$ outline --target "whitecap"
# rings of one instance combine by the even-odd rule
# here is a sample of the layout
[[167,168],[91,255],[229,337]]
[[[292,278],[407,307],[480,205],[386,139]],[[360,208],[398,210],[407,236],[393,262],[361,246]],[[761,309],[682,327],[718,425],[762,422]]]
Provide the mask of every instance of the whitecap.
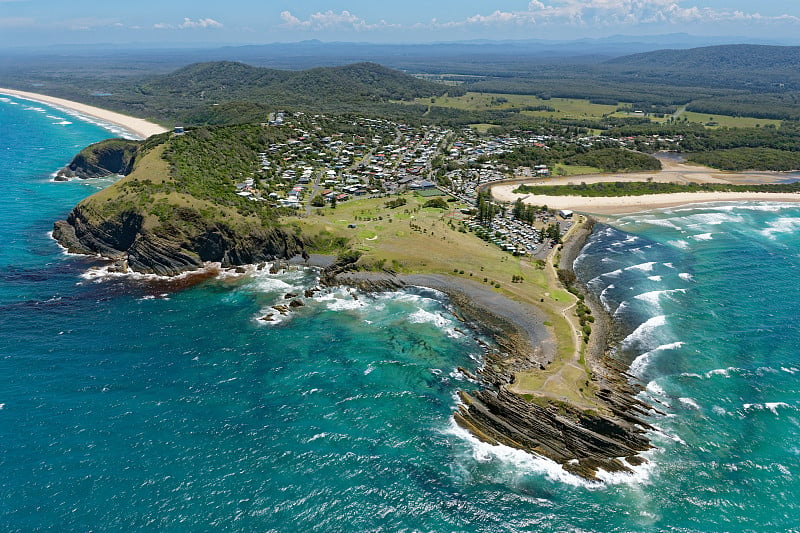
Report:
[[320,433],[316,434],[307,440],[306,439],[306,443],[309,443],[322,438],[326,438],[329,434],[325,432]]
[[692,282],[694,281],[694,278],[692,274],[688,273],[679,273],[678,275],[682,280]]
[[694,399],[687,397],[680,397],[679,400],[681,404],[688,408],[696,410],[700,410],[700,406],[699,405]]
[[716,226],[728,223],[735,223],[742,222],[743,218],[739,215],[733,215],[730,211],[726,212],[717,208],[713,212],[699,213],[686,217],[686,221],[694,225]]
[[645,389],[649,394],[661,397],[666,397],[666,393],[664,389],[658,384],[656,380],[652,380],[647,384]]
[[654,276],[650,276],[647,278],[651,281],[656,282],[661,282],[663,278],[663,277],[659,275],[655,275]]
[[696,240],[700,241],[704,241],[713,240],[713,234],[711,233],[704,233],[702,234],[695,235],[692,237]]
[[660,219],[658,218],[651,218],[653,219],[642,220],[641,222],[655,226],[664,227],[674,229],[680,229],[680,227],[673,222],[673,219],[665,218]]
[[769,228],[761,231],[761,234],[771,239],[775,239],[777,234],[789,233],[793,233],[800,229],[800,218],[790,217],[785,217],[768,223]]
[[728,368],[714,369],[709,371],[705,373],[705,378],[710,378],[716,376],[720,376],[726,378],[730,377],[731,372],[737,372],[741,370],[735,367],[726,367]]
[[673,343],[661,345],[654,349],[639,355],[630,365],[628,372],[637,377],[641,378],[644,370],[649,362],[652,356],[658,352],[678,349],[684,346],[685,342],[675,342]]
[[645,272],[651,272],[654,268],[657,262],[647,262],[643,263],[624,268],[625,271],[631,271],[633,270]]
[[366,307],[367,304],[360,300],[356,299],[351,296],[347,297],[340,297],[335,294],[329,294],[317,299],[326,303],[328,309],[332,311],[350,311],[360,309]]
[[680,288],[682,289],[671,289],[651,291],[637,295],[634,298],[645,302],[655,307],[658,307],[662,296],[669,296],[676,293],[684,293],[688,290]]
[[451,417],[449,427],[442,432],[452,435],[469,444],[472,452],[471,459],[480,463],[497,463],[503,466],[499,474],[515,478],[522,474],[533,474],[542,475],[552,482],[591,489],[599,489],[605,485],[601,482],[592,482],[566,471],[561,465],[550,459],[503,445],[490,445],[479,440],[466,430],[457,425]]
[[674,241],[669,241],[666,243],[676,248],[685,250],[689,248],[689,244],[687,241],[681,240],[672,240]]
[[780,408],[788,408],[791,406],[784,402],[769,402],[764,404],[765,408],[769,410],[776,415],[778,414],[777,409]]
[[440,314],[427,311],[423,309],[419,309],[407,317],[411,323],[429,323],[441,328],[442,328],[452,323],[449,320]]
[[99,283],[112,279],[118,279],[122,278],[135,280],[148,281],[175,281],[189,278],[193,276],[201,275],[216,272],[220,269],[220,263],[208,262],[198,269],[190,271],[186,271],[176,276],[166,276],[155,274],[142,273],[130,270],[127,272],[116,272],[114,265],[107,265],[100,267],[91,268],[80,275],[83,279]]
[[666,325],[666,315],[660,315],[651,318],[639,326],[627,337],[623,341],[623,347],[627,348],[635,344],[646,344],[646,342],[652,340],[653,334],[657,329]]

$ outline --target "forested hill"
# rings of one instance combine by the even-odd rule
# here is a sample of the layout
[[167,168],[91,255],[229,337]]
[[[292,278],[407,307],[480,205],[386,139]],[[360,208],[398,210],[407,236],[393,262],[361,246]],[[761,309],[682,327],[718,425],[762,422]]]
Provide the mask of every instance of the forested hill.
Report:
[[[237,62],[223,61],[191,64],[172,73],[135,80],[122,80],[112,85],[107,81],[103,86],[102,106],[141,116],[151,117],[165,123],[178,122],[190,125],[243,123],[264,121],[269,112],[282,108],[315,112],[356,112],[382,114],[391,114],[392,107],[403,109],[408,106],[393,106],[392,101],[463,93],[463,89],[428,81],[372,63],[358,63],[346,66],[317,68],[303,71],[287,71],[256,67]],[[71,88],[76,91],[85,92],[85,86]],[[63,96],[81,100],[70,93]],[[62,86],[62,91],[70,88]]]
[[304,71],[284,71],[250,66],[242,63],[225,61],[193,64],[182,68],[173,73],[156,78],[144,86],[149,90],[164,94],[178,94],[190,98],[251,99],[256,96],[270,99],[292,99],[317,101],[321,99],[365,97],[374,100],[405,100],[442,94],[449,89],[445,86],[427,81],[372,63],[358,63],[346,66],[317,68]]
[[641,79],[669,78],[670,84],[676,84],[763,90],[800,90],[800,47],[756,45],[741,44],[704,47],[682,50],[661,50],[619,57],[603,63],[610,68],[622,68],[626,74],[636,76]]
[[679,50],[675,49],[666,49],[624,56],[607,61],[606,64],[613,64],[642,67],[680,68],[696,70],[721,69],[742,69],[769,70],[785,68],[797,68],[800,64],[800,47],[794,46],[777,46],[738,44],[703,47]]

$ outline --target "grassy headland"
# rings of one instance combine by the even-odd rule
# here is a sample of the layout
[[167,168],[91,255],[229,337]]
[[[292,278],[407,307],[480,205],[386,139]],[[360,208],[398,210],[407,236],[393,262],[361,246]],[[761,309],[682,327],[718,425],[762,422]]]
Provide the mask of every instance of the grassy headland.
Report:
[[[580,330],[574,310],[578,299],[561,285],[556,274],[555,254],[546,262],[528,257],[516,257],[464,230],[460,222],[459,204],[452,201],[448,210],[425,207],[426,198],[405,194],[406,205],[394,208],[387,207],[387,198],[380,198],[352,201],[332,209],[325,208],[295,223],[307,239],[316,243],[347,242],[348,247],[362,253],[357,265],[364,270],[388,269],[404,274],[439,274],[483,284],[487,288],[514,300],[539,308],[547,316],[546,325],[555,337],[557,348],[555,358],[545,370],[530,370],[519,373],[515,378],[513,391],[524,395],[557,399],[588,408],[600,408],[592,389],[586,385],[591,373],[582,355],[586,345],[576,331]],[[324,247],[318,251],[331,252],[330,248]]]

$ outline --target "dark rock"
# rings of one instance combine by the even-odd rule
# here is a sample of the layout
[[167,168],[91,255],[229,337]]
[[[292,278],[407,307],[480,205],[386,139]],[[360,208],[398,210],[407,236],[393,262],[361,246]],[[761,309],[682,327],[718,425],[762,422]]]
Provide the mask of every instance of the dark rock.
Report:
[[294,308],[301,307],[305,305],[304,303],[298,300],[292,300],[289,305],[290,308]]
[[53,237],[70,252],[101,256],[113,260],[127,259],[128,266],[132,271],[169,276],[173,276],[202,267],[205,262],[219,262],[225,267],[230,267],[293,256],[303,250],[304,243],[300,238],[279,227],[259,227],[237,231],[219,222],[211,222],[207,226],[188,229],[164,226],[151,230],[143,228],[144,217],[136,211],[122,211],[109,219],[96,212],[92,205],[81,203],[71,211],[66,221],[58,221],[54,224]]
[[131,172],[141,143],[137,141],[132,141],[120,139],[110,139],[91,145],[77,154],[69,164],[58,172],[55,180],[65,180],[76,177],[82,179],[104,177],[111,175],[126,175]]
[[289,299],[296,298],[298,295],[295,293],[293,293],[289,292],[291,293],[287,293],[284,295],[284,299]]

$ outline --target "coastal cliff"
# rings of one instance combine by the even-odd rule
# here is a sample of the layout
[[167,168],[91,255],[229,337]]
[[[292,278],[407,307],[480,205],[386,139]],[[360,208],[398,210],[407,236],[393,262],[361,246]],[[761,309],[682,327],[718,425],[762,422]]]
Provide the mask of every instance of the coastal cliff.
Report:
[[139,150],[143,143],[138,141],[119,139],[108,139],[91,145],[79,152],[68,165],[58,172],[55,179],[61,181],[72,178],[86,179],[104,177],[111,175],[127,175],[131,173]]
[[91,202],[76,206],[66,219],[55,223],[53,237],[71,253],[98,255],[118,263],[117,268],[168,276],[173,276],[202,267],[205,262],[218,262],[226,267],[268,261],[279,258],[286,259],[305,254],[303,239],[279,227],[263,227],[258,224],[235,228],[219,221],[197,224],[186,223],[195,213],[188,211],[181,214],[186,218],[150,228],[145,225],[146,215],[136,211],[125,211],[112,218],[106,218],[98,223],[92,213],[93,208]]
[[[119,181],[79,203],[65,219],[54,223],[53,237],[70,252],[100,256],[115,263],[114,270],[173,276],[200,268],[206,262],[217,262],[227,267],[305,255],[305,240],[290,227],[281,225],[274,210],[266,203],[237,196],[234,181],[227,172],[237,172],[237,165],[247,169],[256,159],[256,149],[227,159],[213,136],[236,139],[241,131],[221,128],[198,140],[187,135],[179,137],[159,136],[142,143],[112,140],[99,143],[81,152],[73,161],[75,171],[85,177],[103,172],[130,173]],[[219,166],[223,160],[227,163],[221,170],[211,165],[213,161]],[[196,170],[187,163],[200,165]]]

